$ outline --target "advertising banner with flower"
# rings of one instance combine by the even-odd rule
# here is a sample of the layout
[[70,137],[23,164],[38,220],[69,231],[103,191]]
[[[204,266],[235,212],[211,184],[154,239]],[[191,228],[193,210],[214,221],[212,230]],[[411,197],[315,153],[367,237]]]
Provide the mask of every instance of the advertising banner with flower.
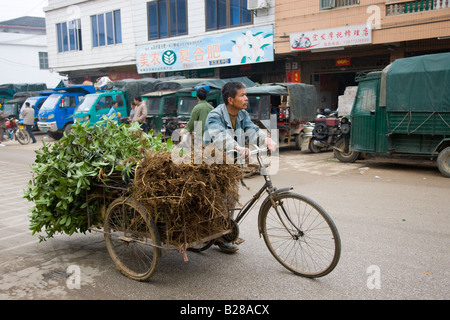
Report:
[[273,30],[273,26],[263,26],[242,30],[180,40],[154,43],[138,46],[136,50],[136,61],[138,73],[147,73],[164,72],[229,66],[274,61]]
[[351,46],[355,45],[368,44],[372,43],[372,37],[371,26],[365,25],[357,25],[310,31],[308,31],[290,34],[290,47],[291,51],[300,51],[316,49],[323,49],[337,47]]

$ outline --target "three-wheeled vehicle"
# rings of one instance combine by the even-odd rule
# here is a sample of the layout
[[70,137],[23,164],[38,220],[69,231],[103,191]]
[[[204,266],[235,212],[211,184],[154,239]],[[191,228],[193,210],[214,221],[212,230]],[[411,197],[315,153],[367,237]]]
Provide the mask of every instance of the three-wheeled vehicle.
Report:
[[304,140],[304,124],[310,121],[314,121],[317,111],[317,93],[315,87],[312,85],[300,83],[269,83],[247,88],[246,90],[249,101],[247,109],[252,119],[258,126],[272,130],[277,129],[280,145],[290,145],[293,140],[296,149],[301,150]]
[[170,117],[177,117],[178,98],[177,94],[180,90],[187,89],[189,95],[193,88],[206,79],[194,78],[189,79],[170,79],[160,82],[155,85],[155,90],[142,95],[143,101],[146,101],[147,109],[147,127],[149,130],[153,129],[153,134],[157,135],[161,133],[169,138],[172,132],[165,132],[164,129],[163,118]]
[[450,178],[450,53],[442,53],[398,59],[381,71],[359,74],[355,77],[358,84],[358,90],[349,119],[351,124],[349,134],[336,143],[334,154],[341,162],[353,162],[357,160],[360,153],[392,155],[407,155],[424,156],[437,161],[438,169],[445,176]]
[[74,115],[74,119],[75,123],[82,123],[89,120],[89,126],[95,125],[98,121],[102,120],[102,115],[107,115],[113,103],[116,102],[118,103],[117,110],[121,117],[128,117],[128,111],[126,103],[128,99],[127,92],[117,91],[110,91],[106,92],[99,92],[86,95],[84,99],[76,108]]
[[[16,84],[10,83],[0,84],[0,110],[3,110],[3,106],[10,100],[14,98],[14,95],[16,95],[16,98],[21,97],[27,97],[32,95],[40,91],[43,91],[47,89],[47,85],[44,83],[22,83]],[[31,94],[27,94],[26,92],[31,92]]]
[[60,139],[64,133],[71,129],[71,127],[74,122],[73,116],[77,105],[80,104],[86,94],[93,93],[97,90],[94,85],[77,85],[75,86],[51,88],[52,93],[45,101],[41,107],[38,116],[38,122],[37,124],[40,131],[46,133],[54,139]]

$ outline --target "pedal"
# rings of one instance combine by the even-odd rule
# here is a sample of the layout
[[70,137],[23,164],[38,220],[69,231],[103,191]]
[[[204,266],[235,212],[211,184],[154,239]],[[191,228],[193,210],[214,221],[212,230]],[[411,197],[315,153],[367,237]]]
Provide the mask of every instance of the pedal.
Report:
[[245,243],[245,240],[239,237],[238,238],[238,239],[233,242],[234,244],[239,245],[243,243],[244,241]]

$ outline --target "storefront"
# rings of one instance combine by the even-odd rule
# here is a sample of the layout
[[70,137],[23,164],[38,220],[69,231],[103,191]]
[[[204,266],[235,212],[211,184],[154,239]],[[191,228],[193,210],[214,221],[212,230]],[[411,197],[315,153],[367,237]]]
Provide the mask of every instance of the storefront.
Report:
[[343,94],[347,86],[356,86],[355,77],[357,72],[382,68],[389,64],[389,54],[376,51],[372,43],[372,30],[365,25],[356,25],[295,33],[289,35],[291,56],[286,64],[286,75],[288,80],[294,72],[298,72],[301,82],[315,85],[318,93],[318,110],[328,108],[335,111],[338,106],[338,96]]

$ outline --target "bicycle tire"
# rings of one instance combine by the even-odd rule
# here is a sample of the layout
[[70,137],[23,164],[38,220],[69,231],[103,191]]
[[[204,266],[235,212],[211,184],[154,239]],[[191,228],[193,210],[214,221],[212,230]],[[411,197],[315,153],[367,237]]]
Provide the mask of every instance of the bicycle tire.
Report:
[[154,245],[160,246],[160,237],[153,221],[144,206],[132,198],[118,198],[109,205],[106,213],[103,228],[106,247],[111,258],[119,271],[126,276],[132,279],[140,281],[144,281],[150,278],[156,269],[158,260],[160,256],[160,249]]
[[[312,200],[302,195],[290,192],[273,196],[283,220],[280,219],[271,202],[267,201],[262,209],[260,219],[263,238],[270,252],[280,264],[295,274],[309,278],[317,278],[329,274],[337,265],[340,257],[341,249],[341,243],[338,231],[333,221],[323,208]],[[284,207],[286,215],[282,212]],[[285,226],[289,228],[288,232]]]

